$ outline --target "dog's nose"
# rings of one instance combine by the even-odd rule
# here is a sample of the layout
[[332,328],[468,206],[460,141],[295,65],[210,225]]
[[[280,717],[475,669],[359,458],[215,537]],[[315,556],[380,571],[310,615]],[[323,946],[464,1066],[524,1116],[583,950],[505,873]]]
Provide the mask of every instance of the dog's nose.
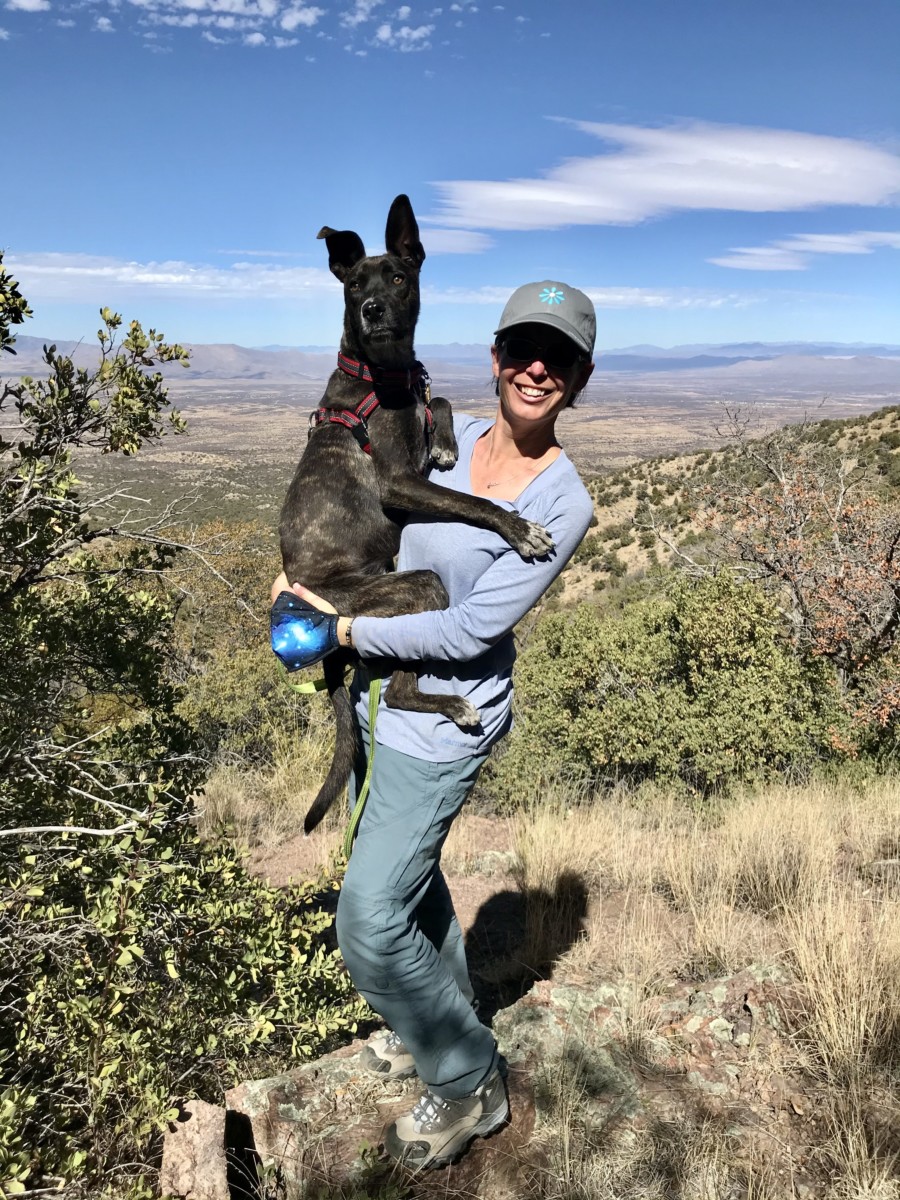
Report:
[[367,320],[372,321],[380,320],[383,315],[385,310],[383,305],[376,298],[369,298],[364,303],[361,310],[362,314]]

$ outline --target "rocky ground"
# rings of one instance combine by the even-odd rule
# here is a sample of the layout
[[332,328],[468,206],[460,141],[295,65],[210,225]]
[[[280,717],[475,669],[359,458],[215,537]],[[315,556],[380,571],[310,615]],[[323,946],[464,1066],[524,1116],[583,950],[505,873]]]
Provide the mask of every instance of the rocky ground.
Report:
[[[418,1178],[382,1159],[378,1150],[383,1126],[416,1097],[416,1080],[386,1084],[359,1068],[359,1041],[273,1079],[247,1081],[227,1094],[226,1108],[192,1104],[166,1141],[162,1193],[203,1200],[242,1196],[398,1198],[410,1196],[551,1197],[813,1197],[830,1195],[824,1146],[831,1134],[815,1083],[794,1048],[805,1017],[802,997],[774,958],[724,977],[699,971],[630,979],[603,961],[604,927],[613,935],[630,903],[626,895],[596,895],[570,879],[550,894],[530,894],[516,883],[509,823],[485,817],[468,817],[457,845],[449,844],[446,863],[485,1020],[491,1023],[510,1068],[511,1122],[447,1170]],[[277,883],[311,871],[324,846],[300,837],[261,857],[256,865]],[[556,945],[543,944],[542,962],[525,961],[536,921],[555,930]],[[582,931],[592,924],[591,946],[602,948],[591,958],[577,952]],[[659,900],[659,932],[667,929],[667,907]]]

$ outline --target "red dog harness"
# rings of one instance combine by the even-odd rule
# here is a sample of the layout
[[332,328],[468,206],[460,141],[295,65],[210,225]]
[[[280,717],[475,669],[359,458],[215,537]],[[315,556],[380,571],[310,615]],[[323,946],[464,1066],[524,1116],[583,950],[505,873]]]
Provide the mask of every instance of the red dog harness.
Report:
[[[424,366],[417,360],[410,368],[403,370],[375,368],[375,375],[367,364],[354,360],[339,352],[338,357],[338,366],[340,370],[354,378],[377,385],[382,384],[401,386],[416,393],[417,399],[424,404],[426,436],[429,439],[434,417],[430,405],[430,379]],[[367,421],[380,404],[374,387],[353,409],[336,409],[320,407],[310,415],[310,435],[320,424],[339,424],[349,429],[364,452],[371,455],[371,447],[368,432]]]

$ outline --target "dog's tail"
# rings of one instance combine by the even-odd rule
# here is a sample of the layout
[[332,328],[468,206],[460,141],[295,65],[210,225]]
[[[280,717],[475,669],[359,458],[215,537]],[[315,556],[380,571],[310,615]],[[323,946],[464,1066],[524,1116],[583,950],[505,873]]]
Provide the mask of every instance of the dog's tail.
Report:
[[304,830],[308,835],[319,823],[347,785],[354,763],[361,748],[360,734],[348,689],[345,685],[346,660],[339,651],[323,660],[323,672],[336,720],[334,753],[329,772],[304,821]]

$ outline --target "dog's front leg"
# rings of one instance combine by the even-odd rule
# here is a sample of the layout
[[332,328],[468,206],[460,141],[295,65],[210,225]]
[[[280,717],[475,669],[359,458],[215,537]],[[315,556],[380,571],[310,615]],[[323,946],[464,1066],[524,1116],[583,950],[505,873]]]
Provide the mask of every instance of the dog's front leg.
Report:
[[394,475],[382,481],[382,503],[385,508],[393,508],[462,521],[497,533],[524,558],[540,558],[553,550],[554,544],[550,535],[542,526],[503,509],[486,499],[467,495],[439,485],[418,476]]
[[430,403],[433,421],[431,432],[431,447],[430,456],[433,463],[440,469],[447,469],[455,465],[458,457],[458,447],[453,428],[452,409],[449,401],[442,397],[432,397]]

